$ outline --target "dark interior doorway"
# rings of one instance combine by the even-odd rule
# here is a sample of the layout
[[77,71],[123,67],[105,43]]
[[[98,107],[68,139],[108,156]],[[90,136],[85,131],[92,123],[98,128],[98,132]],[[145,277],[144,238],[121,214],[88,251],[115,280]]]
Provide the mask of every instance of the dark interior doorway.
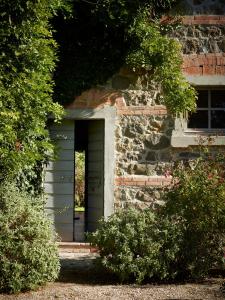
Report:
[[104,206],[104,120],[75,120],[75,127],[75,182],[74,186],[75,188],[74,195],[75,193],[74,218],[74,241],[78,241],[80,242],[85,241],[85,232],[92,232],[96,230],[99,218],[103,216]]

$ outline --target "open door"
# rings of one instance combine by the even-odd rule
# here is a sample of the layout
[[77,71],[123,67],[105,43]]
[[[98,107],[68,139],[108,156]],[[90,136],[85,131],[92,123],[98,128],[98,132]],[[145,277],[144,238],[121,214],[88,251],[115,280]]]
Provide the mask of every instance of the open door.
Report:
[[[98,221],[104,214],[104,120],[76,120],[75,123],[75,203],[74,236],[74,240],[80,242],[85,240],[85,231],[92,232],[97,229]],[[81,186],[80,181],[77,175],[81,170],[79,163],[79,158],[83,152],[85,159],[85,167],[84,165],[85,173],[84,184],[85,188],[84,197],[84,204],[79,207],[79,203],[77,195]]]
[[46,210],[49,216],[53,220],[53,224],[62,241],[73,241],[73,232],[74,228],[73,224],[74,220],[74,130],[75,122],[72,120],[63,120],[62,124],[49,126],[50,136],[59,148],[57,160],[49,163],[46,168],[45,173],[45,179],[44,186],[47,197]]
[[[97,120],[65,120],[59,125],[54,125],[50,126],[50,132],[51,138],[55,141],[59,148],[57,160],[49,163],[46,169],[45,181],[44,185],[47,196],[47,200],[46,209],[53,222],[56,231],[59,235],[62,241],[84,241],[84,231],[92,232],[96,230],[98,225],[98,221],[104,214],[104,145],[105,125],[104,120],[99,119]],[[76,163],[75,156],[76,151],[84,151],[85,155],[85,189],[84,220],[76,215],[75,208],[75,199],[74,186],[76,189],[75,178],[75,173],[74,168]]]
[[93,120],[89,121],[88,128],[88,138],[87,161],[87,186],[86,205],[87,209],[86,218],[86,230],[91,233],[97,229],[98,221],[104,214],[104,120]]

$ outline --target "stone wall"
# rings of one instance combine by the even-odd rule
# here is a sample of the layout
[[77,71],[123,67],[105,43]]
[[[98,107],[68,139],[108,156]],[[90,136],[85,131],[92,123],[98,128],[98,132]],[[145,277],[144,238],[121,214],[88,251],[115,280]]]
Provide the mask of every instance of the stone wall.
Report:
[[[113,106],[117,108],[116,130],[115,193],[115,209],[131,206],[142,208],[151,207],[162,204],[162,194],[171,182],[171,177],[167,176],[166,170],[170,167],[172,162],[179,159],[189,160],[199,155],[194,149],[182,148],[172,148],[171,143],[171,136],[175,125],[174,120],[168,113],[162,99],[159,86],[152,82],[147,85],[135,74],[124,68],[109,81],[106,86],[93,89],[82,94],[67,108],[87,108],[98,109],[104,106]],[[171,36],[181,42],[183,49],[183,74],[192,75],[204,78],[210,75],[225,76],[225,16],[193,15],[183,17],[183,23],[178,26]],[[224,1],[194,0],[185,0],[193,14],[203,12],[225,13]],[[215,5],[217,2],[217,10]]]
[[[163,103],[160,93],[160,89],[153,84],[151,88],[141,87],[141,86],[134,88],[134,83],[130,80],[130,84],[121,90],[126,105],[118,110],[116,137],[117,141],[116,146],[116,164],[115,197],[115,207],[120,208],[133,206],[139,208],[154,207],[158,205],[162,205],[162,194],[171,182],[171,178],[167,176],[166,170],[177,160],[184,160],[189,161],[195,158],[199,155],[196,148],[175,148],[171,147],[171,137],[174,126],[174,119],[167,113],[166,108],[161,105]],[[182,44],[183,58],[183,64],[182,69],[184,74],[198,76],[207,77],[213,75],[225,76],[225,16],[185,16],[182,22],[171,35],[172,38],[176,38]],[[127,74],[122,73],[116,82],[118,87],[119,78],[126,77]],[[129,80],[122,79],[128,84]]]
[[145,106],[146,101],[154,102],[154,98],[150,101],[151,96],[154,95],[151,90],[149,93],[145,92],[145,97],[139,98],[139,90],[124,90],[125,95],[131,93],[132,97],[137,96],[135,106],[126,106],[118,110],[116,129],[116,157],[115,202],[115,208],[121,208],[133,206],[141,208],[152,207],[162,204],[162,194],[164,190],[171,182],[171,178],[166,175],[173,161],[179,159],[187,159],[191,157],[190,149],[176,149],[171,147],[171,137],[174,126],[174,120],[167,112],[166,108],[161,105],[157,105],[150,107]]
[[183,60],[183,73],[189,75],[219,75],[217,76],[225,75],[225,15],[198,15],[196,16],[186,16],[182,18],[182,23],[170,33],[170,37],[178,40],[182,44]]
[[174,122],[169,116],[151,115],[144,115],[140,116],[134,115],[130,116],[122,115],[118,120],[116,133],[117,141],[116,149],[117,153],[117,165],[116,174],[117,176],[132,175],[144,175],[148,176],[153,175],[162,175],[162,170],[161,165],[164,165],[164,161],[170,160],[170,155],[169,150],[171,133],[174,127]]
[[188,26],[184,25],[179,26],[173,33],[172,36],[178,40],[182,44],[182,48],[183,54],[217,53],[221,53],[225,52],[225,28],[224,24],[210,24],[212,25],[204,24],[200,25],[192,24]]
[[[118,116],[117,121],[116,140],[117,138],[116,149],[116,183],[115,202],[116,208],[121,207],[128,207],[132,206],[141,208],[145,208],[149,206],[153,207],[157,204],[161,204],[161,194],[164,188],[170,181],[165,176],[166,166],[171,164],[172,153],[170,143],[171,133],[174,127],[174,123],[172,118],[166,114],[166,110],[164,108],[164,114],[154,113],[154,111],[144,110],[141,115],[137,115],[135,111],[131,107],[126,110],[133,113],[128,115],[125,114]],[[135,89],[131,93],[135,95]],[[149,98],[150,94],[145,96]],[[142,103],[145,103],[144,98]]]

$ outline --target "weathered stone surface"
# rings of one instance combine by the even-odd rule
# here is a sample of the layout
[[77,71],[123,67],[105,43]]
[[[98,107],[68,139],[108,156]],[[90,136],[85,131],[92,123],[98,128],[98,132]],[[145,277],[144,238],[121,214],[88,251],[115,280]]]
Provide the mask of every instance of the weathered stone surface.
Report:
[[179,158],[183,159],[187,159],[191,160],[189,159],[194,159],[198,158],[200,154],[199,153],[186,151],[187,152],[180,152],[179,154]]
[[151,175],[164,174],[164,169],[168,162],[169,164],[171,159],[170,152],[170,137],[167,133],[171,133],[174,123],[170,116],[122,116],[118,118],[116,134],[117,139],[116,146],[117,153],[116,174],[117,176],[128,175]]
[[133,174],[138,175],[146,175],[147,173],[147,166],[144,164],[136,164],[135,166],[134,164],[133,172],[134,170]]
[[159,156],[159,160],[163,162],[165,161],[167,162],[171,161],[173,157],[172,152],[171,150],[167,150],[165,151],[161,151]]
[[148,136],[144,141],[145,146],[149,149],[158,150],[168,148],[170,145],[170,139],[163,135],[151,135],[153,136]]
[[159,188],[145,187],[141,188],[135,187],[119,187],[115,193],[115,206],[117,209],[120,208],[134,207],[140,209],[151,208],[155,208],[164,204],[164,202],[160,199],[162,199],[162,195],[165,189],[166,188]]
[[153,151],[149,151],[147,154],[146,159],[146,161],[156,161],[157,160],[157,156],[156,152]]
[[212,53],[225,52],[225,25],[184,25],[179,27],[179,29],[174,30],[169,36],[176,38],[182,45],[182,49],[184,54],[191,54]]
[[163,99],[160,93],[159,89],[158,89],[154,86],[148,90],[144,89],[135,89],[125,90],[123,91],[123,95],[125,99],[127,105],[129,106],[134,105],[132,106],[144,105],[153,106],[159,104],[163,104]]

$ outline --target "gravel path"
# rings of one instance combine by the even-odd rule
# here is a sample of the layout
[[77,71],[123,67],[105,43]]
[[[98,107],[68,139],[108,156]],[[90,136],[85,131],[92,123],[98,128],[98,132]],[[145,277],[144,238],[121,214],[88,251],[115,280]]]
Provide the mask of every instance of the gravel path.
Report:
[[63,253],[61,257],[62,268],[60,278],[56,283],[52,283],[34,292],[29,292],[16,295],[6,295],[0,294],[0,300],[12,300],[16,299],[21,300],[50,300],[54,299],[65,300],[72,300],[76,299],[83,300],[112,300],[137,300],[189,300],[193,299],[198,300],[208,300],[221,299],[225,300],[225,294],[223,294],[220,288],[223,279],[219,278],[215,279],[211,278],[200,283],[172,284],[155,285],[151,284],[141,285],[117,285],[114,279],[103,273],[99,274],[93,266],[93,261],[96,255],[94,254],[73,254]]

